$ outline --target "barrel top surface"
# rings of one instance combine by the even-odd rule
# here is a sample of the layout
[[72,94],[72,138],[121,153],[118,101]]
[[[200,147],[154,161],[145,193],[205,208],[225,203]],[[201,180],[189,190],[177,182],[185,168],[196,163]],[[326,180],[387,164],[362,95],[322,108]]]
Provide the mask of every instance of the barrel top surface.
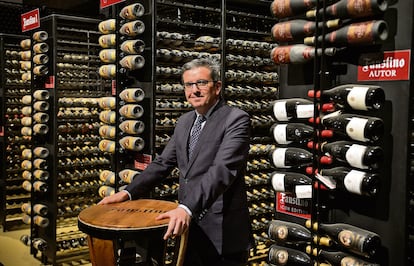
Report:
[[135,200],[103,205],[95,205],[87,208],[81,211],[78,217],[78,222],[87,227],[116,231],[122,231],[146,229],[164,227],[168,225],[169,219],[155,220],[157,216],[168,211],[176,208],[178,204],[173,202],[160,200],[146,199],[138,199],[140,200]]

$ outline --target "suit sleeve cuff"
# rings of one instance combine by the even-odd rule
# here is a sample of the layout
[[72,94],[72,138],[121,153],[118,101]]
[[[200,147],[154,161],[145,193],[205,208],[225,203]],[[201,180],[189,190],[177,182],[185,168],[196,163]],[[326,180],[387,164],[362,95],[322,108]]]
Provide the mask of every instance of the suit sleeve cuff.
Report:
[[188,213],[190,217],[192,217],[192,213],[190,209],[186,206],[182,204],[180,204],[177,206],[183,209]]
[[125,192],[128,196],[129,198],[129,200],[132,200],[132,196],[131,196],[130,192],[125,189],[121,191]]

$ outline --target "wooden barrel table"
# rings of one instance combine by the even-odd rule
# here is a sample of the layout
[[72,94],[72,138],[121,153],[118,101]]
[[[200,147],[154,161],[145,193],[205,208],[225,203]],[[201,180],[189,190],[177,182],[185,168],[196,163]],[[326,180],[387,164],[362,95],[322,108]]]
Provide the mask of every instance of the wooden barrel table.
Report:
[[[78,225],[79,229],[88,235],[88,244],[91,261],[93,266],[134,265],[164,265],[166,249],[166,242],[162,238],[168,225],[169,219],[155,220],[157,216],[168,211],[176,208],[179,204],[173,202],[149,199],[139,199],[125,202],[101,205],[95,205],[81,211],[78,217]],[[176,243],[171,265],[181,266],[183,263],[188,231],[176,240]]]

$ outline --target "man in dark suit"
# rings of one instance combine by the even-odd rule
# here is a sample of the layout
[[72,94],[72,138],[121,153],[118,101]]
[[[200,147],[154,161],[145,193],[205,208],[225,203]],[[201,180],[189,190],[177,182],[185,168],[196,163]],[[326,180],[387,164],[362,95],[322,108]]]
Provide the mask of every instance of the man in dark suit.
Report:
[[[206,59],[196,59],[184,65],[182,71],[182,80],[187,100],[196,110],[185,113],[179,118],[173,135],[163,151],[138,177],[122,191],[103,199],[99,204],[105,204],[139,198],[168,176],[176,166],[180,170],[178,198],[180,204],[177,208],[159,216],[157,219],[170,219],[164,239],[181,234],[189,228],[187,251],[184,264],[190,266],[204,265],[215,266],[247,265],[248,251],[252,246],[251,227],[249,216],[244,178],[249,147],[249,115],[240,109],[229,107],[221,97],[220,69],[218,64]],[[198,135],[198,142],[193,141],[193,135]],[[197,124],[201,124],[201,129],[196,129]]]

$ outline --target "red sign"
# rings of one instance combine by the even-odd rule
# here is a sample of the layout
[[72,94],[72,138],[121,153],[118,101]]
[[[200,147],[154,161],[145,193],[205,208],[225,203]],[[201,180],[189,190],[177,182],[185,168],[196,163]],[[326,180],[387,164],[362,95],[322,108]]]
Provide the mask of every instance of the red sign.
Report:
[[151,162],[152,160],[152,156],[147,154],[137,154],[135,158],[134,167],[139,170],[143,171]]
[[27,12],[21,15],[21,22],[22,32],[28,31],[40,27],[40,16],[39,9],[34,9],[34,10]]
[[126,0],[100,0],[100,8],[102,9],[118,3],[125,1]]
[[310,219],[311,217],[311,199],[303,199],[297,198],[289,194],[285,193],[277,192],[276,201],[276,210],[277,212],[305,219]]
[[405,80],[409,80],[410,70],[410,50],[401,50],[399,51],[394,51],[384,52],[384,56],[381,60],[375,59],[369,60],[369,58],[365,60],[365,64],[361,66],[360,64],[358,67],[358,81],[376,81]]

